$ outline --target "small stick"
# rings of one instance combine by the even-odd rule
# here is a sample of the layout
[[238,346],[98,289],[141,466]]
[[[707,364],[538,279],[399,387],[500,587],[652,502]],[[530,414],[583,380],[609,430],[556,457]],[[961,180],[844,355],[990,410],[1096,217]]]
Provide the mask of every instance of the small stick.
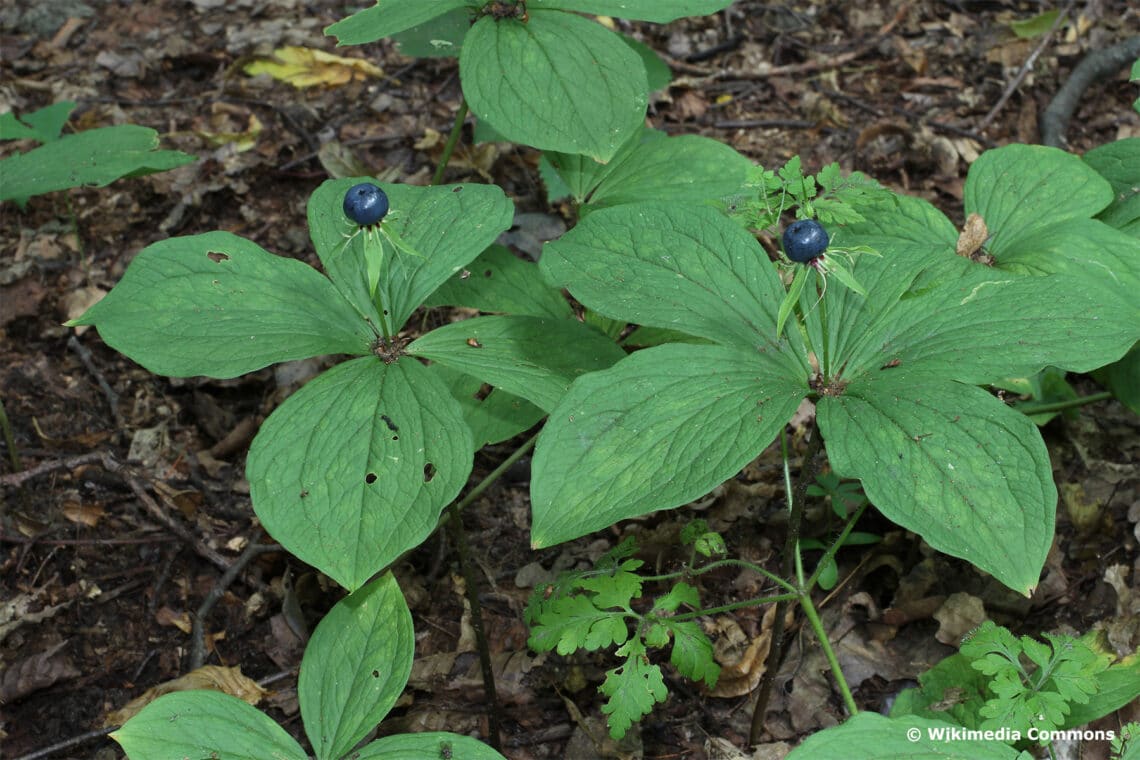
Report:
[[1014,91],[1018,88],[1030,71],[1039,55],[1052,40],[1053,35],[1066,19],[1076,1],[1070,0],[1060,12],[1049,31],[1045,35],[1024,63],[1013,80],[1008,85],[998,101],[985,116],[976,128],[977,133],[984,131],[991,123],[1004,106]]

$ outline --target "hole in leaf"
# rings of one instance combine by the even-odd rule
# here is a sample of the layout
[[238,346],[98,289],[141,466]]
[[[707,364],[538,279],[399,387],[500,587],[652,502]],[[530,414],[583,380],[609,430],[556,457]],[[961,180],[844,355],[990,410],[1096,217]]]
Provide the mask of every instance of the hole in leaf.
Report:
[[476,393],[473,396],[474,399],[481,401],[487,398],[493,389],[492,385],[485,383],[483,383]]
[[207,256],[212,262],[218,263],[229,260],[230,258],[227,254],[219,252],[208,252]]
[[458,193],[462,191],[462,186],[457,186],[451,191],[454,193]]
[[380,677],[380,673],[378,670],[374,669],[371,673],[372,677],[374,678],[378,678]]
[[489,278],[492,276],[492,270],[488,269],[484,271],[484,277]]
[[424,483],[430,483],[436,474],[436,469],[433,463],[427,462],[424,467]]
[[388,415],[382,413],[381,418],[387,426],[390,431],[395,432],[399,430],[398,426],[396,425]]
[[378,476],[374,473],[370,472],[367,473],[365,478],[366,484],[370,485],[376,482]]

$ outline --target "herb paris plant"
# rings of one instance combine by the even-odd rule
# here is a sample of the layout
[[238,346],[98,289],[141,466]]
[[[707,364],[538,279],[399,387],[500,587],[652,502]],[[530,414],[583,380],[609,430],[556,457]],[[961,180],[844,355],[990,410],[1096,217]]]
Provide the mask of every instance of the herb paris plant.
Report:
[[461,25],[446,50],[458,49],[462,89],[473,113],[505,139],[549,150],[585,155],[607,162],[644,119],[649,89],[643,55],[620,36],[578,13],[606,15],[662,23],[687,15],[705,15],[726,8],[732,0],[508,0],[380,0],[376,4],[325,29],[343,45],[367,43],[424,25],[466,8],[474,22],[466,30]]
[[[553,412],[538,441],[534,457],[532,540],[536,546],[552,545],[631,517],[695,499],[737,472],[768,444],[805,397],[816,401],[820,426],[835,473],[861,480],[868,497],[891,520],[922,535],[934,548],[968,560],[1023,593],[1034,587],[1052,539],[1056,495],[1047,454],[1035,426],[975,385],[1054,364],[1081,372],[1118,357],[1138,338],[1137,260],[1126,255],[1134,244],[1090,217],[1112,199],[1107,183],[1066,153],[1015,146],[982,156],[966,183],[967,209],[981,212],[994,234],[989,247],[999,262],[1015,258],[1022,270],[985,267],[955,255],[954,228],[929,206],[905,199],[869,213],[867,220],[835,233],[838,242],[873,246],[883,257],[859,257],[852,269],[868,295],[832,287],[816,310],[807,302],[798,327],[776,337],[777,311],[785,290],[753,237],[711,209],[636,203],[594,212],[544,251],[542,267],[582,303],[610,318],[676,330],[714,342],[710,345],[672,343],[632,354],[609,369],[578,379]],[[1107,268],[1113,274],[1109,292],[1089,278]]]

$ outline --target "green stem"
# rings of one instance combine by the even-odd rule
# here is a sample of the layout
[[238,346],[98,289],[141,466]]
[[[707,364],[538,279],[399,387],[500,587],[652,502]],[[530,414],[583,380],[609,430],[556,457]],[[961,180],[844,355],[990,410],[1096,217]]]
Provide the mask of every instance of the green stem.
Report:
[[[790,477],[788,473],[788,455],[785,438],[784,460],[785,464],[785,482],[790,512],[784,550],[784,557],[782,573],[785,578],[792,577],[795,567],[794,561],[799,541],[803,512],[803,506],[808,485],[815,479],[817,468],[815,460],[822,449],[822,437],[817,421],[813,420],[808,447],[804,455],[794,490],[790,489]],[[765,666],[765,671],[758,688],[759,692],[750,727],[749,744],[758,744],[763,728],[765,715],[774,682],[784,655],[785,638],[784,625],[788,602],[783,600],[777,604],[772,631],[772,643]]]
[[469,110],[467,101],[463,96],[450,133],[446,142],[438,165],[432,181],[432,185],[441,185],[443,178],[444,172],[460,136],[462,128]]
[[829,381],[831,377],[830,354],[830,336],[828,332],[828,327],[825,295],[819,296],[818,306],[820,318],[821,333],[823,342],[822,351],[822,356],[819,356],[821,376]]
[[537,438],[537,433],[524,443],[498,466],[487,475],[455,506],[460,512],[476,499],[508,469],[520,459],[533,449]]
[[743,560],[733,559],[725,559],[713,562],[701,567],[701,568],[655,576],[643,576],[643,582],[666,581],[685,576],[698,576],[726,566],[739,567],[752,571],[765,577],[786,590],[790,593],[797,593],[798,589],[786,580],[757,565]]
[[9,419],[6,413],[2,398],[0,400],[0,428],[2,430],[13,472],[20,472],[22,469],[22,464],[15,443],[14,437]]
[[1014,404],[1013,408],[1026,415],[1030,415],[1059,412],[1110,399],[1114,397],[1113,393],[1106,391],[1068,400],[1053,402],[1031,402]]
[[798,599],[800,596],[799,592],[795,592],[772,597],[756,598],[712,608],[703,608],[695,612],[679,614],[671,617],[670,620],[681,621],[718,614],[744,608],[758,606],[764,604],[786,602]]
[[815,570],[804,586],[808,590],[814,588],[823,569],[828,560],[833,558],[841,547],[868,506],[865,501],[848,519],[847,523],[840,535],[831,545],[817,564]]
[[825,629],[811,599],[810,591],[805,591],[800,599],[801,606],[822,648],[847,708],[849,715],[854,715],[858,713],[858,709],[842,671],[836,655],[830,643]]

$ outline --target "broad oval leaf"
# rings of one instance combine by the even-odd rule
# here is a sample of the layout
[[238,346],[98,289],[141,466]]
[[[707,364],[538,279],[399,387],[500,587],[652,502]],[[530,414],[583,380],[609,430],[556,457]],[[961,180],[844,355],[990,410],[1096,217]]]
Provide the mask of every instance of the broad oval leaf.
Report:
[[790,373],[809,367],[798,333],[788,330],[786,336],[776,341],[777,314],[785,292],[773,265],[754,237],[711,207],[650,204],[625,205],[593,212],[570,232],[545,246],[541,263],[555,282],[567,288],[583,304],[608,317],[644,325],[682,331],[720,343],[768,351],[783,357]]
[[305,651],[298,681],[298,698],[306,732],[318,758],[341,758],[382,720],[402,693],[409,677],[414,657],[414,628],[410,611],[395,578],[389,573],[354,592],[336,604],[318,625]]
[[306,760],[307,754],[290,735],[269,717],[242,700],[221,692],[205,690],[191,690],[163,695],[148,705],[110,736],[121,745],[131,760],[151,760],[155,758],[217,758],[221,760],[263,760],[267,757],[283,760]]
[[529,21],[481,17],[468,32],[460,56],[460,71],[463,90],[473,113],[507,139],[544,150],[586,154],[604,162],[610,160],[627,137],[643,122],[647,101],[647,79],[642,59],[615,34],[594,22],[574,14],[530,8]]
[[440,286],[424,303],[428,306],[450,305],[476,309],[483,312],[519,314],[542,317],[567,318],[573,314],[570,306],[559,290],[547,282],[537,264],[514,255],[507,249],[497,244],[491,246],[459,273]]
[[474,0],[416,0],[412,2],[405,0],[376,0],[375,4],[327,27],[324,34],[337,37],[337,46],[362,44],[375,41],[425,23],[452,10],[464,7],[474,7],[479,4]]
[[327,278],[300,261],[270,254],[255,244],[230,233],[217,231],[194,236],[168,239],[147,247],[134,258],[120,282],[106,297],[69,325],[95,325],[106,343],[153,372],[178,377],[202,375],[229,379],[274,363],[327,354],[367,354],[373,333]]
[[666,23],[685,16],[709,15],[729,6],[734,0],[528,0],[528,8],[553,8],[584,13],[660,23]]
[[581,375],[608,367],[624,357],[624,351],[601,333],[575,320],[510,315],[478,317],[443,326],[421,337],[407,347],[408,353],[436,361],[473,376],[528,400],[545,410],[550,410],[561,400],[570,384]]
[[471,434],[453,397],[430,369],[408,357],[387,365],[374,357],[363,357],[342,364],[317,377],[283,403],[265,422],[251,446],[246,466],[254,509],[267,531],[292,553],[353,591],[408,549],[415,547],[435,529],[440,511],[457,495],[472,469]]
[[1112,186],[1079,157],[1056,148],[1032,145],[1010,145],[983,153],[970,167],[965,188],[964,201],[966,215],[977,213],[982,216],[990,235],[986,248],[1000,261],[1004,251],[1022,237],[1035,231],[1073,219],[1090,218],[1114,200]]
[[82,186],[102,187],[124,177],[144,175],[169,170],[197,160],[195,156],[176,151],[158,150],[158,134],[152,129],[136,125],[120,125],[89,130],[55,139],[26,153],[8,156],[0,161],[0,201],[25,199],[31,196]]
[[486,445],[506,441],[532,427],[547,415],[544,411],[527,400],[498,388],[492,388],[488,394],[482,380],[449,367],[441,363],[431,365],[432,371],[445,383],[461,408],[466,422],[472,433],[473,450],[477,451]]
[[870,501],[891,521],[922,536],[935,549],[966,560],[1026,595],[1035,587],[1053,537],[1057,497],[1048,452],[1034,423],[977,387],[951,382],[932,375],[883,371],[848,384],[840,395],[822,397],[818,404],[818,419],[832,467],[839,476],[859,478]]
[[378,739],[366,745],[352,755],[353,760],[419,760],[452,758],[466,760],[506,760],[502,755],[490,747],[469,736],[446,732],[424,732],[399,734]]
[[357,183],[374,181],[366,176],[325,181],[311,196],[308,208],[310,234],[323,264],[342,294],[366,314],[376,314],[369,292],[363,249],[365,233],[377,236],[386,250],[377,293],[387,324],[394,334],[431,293],[485,250],[513,221],[513,205],[497,185],[458,185],[423,187],[400,184],[375,183],[389,196],[390,210],[382,223],[415,252],[396,251],[380,233],[357,232],[359,228],[343,214],[344,193]]
[[538,548],[573,539],[625,519],[684,504],[704,494],[739,471],[772,441],[808,392],[808,370],[795,375],[770,354],[719,345],[671,344],[636,352],[610,368],[578,379],[550,416],[538,440],[533,461],[532,502],[532,545]]

